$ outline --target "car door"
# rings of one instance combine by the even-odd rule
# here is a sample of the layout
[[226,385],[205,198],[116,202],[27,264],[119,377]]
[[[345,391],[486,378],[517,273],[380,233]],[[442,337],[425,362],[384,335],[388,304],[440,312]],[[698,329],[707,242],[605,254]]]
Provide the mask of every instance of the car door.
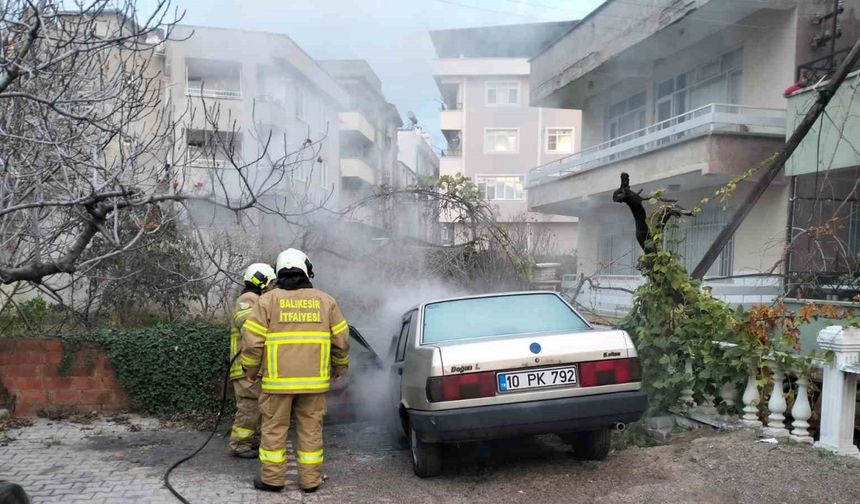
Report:
[[389,382],[391,394],[391,400],[398,409],[401,402],[402,380],[404,369],[406,349],[410,326],[413,311],[405,314],[402,319],[400,329],[398,333],[394,338],[394,353]]

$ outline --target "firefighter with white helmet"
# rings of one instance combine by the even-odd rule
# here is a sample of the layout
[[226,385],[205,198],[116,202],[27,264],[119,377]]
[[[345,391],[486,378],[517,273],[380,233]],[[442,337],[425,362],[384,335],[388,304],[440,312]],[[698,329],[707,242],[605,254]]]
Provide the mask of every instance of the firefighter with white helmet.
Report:
[[297,444],[295,454],[299,472],[299,485],[304,492],[315,492],[322,482],[322,465],[324,457],[322,431],[326,405],[326,394],[331,384],[345,376],[349,362],[348,324],[333,298],[312,285],[310,279],[314,277],[312,264],[303,252],[291,248],[280,253],[276,261],[277,280],[276,288],[262,296],[242,326],[243,348],[240,360],[248,377],[261,376],[261,394],[259,402],[262,418],[260,450],[261,474],[253,481],[256,489],[279,492],[284,486],[287,455],[285,447],[292,412],[296,420]]
[[260,415],[258,404],[260,393],[260,382],[255,378],[246,377],[238,358],[233,359],[241,351],[241,335],[240,330],[246,319],[262,294],[273,287],[276,277],[274,269],[267,263],[254,263],[247,268],[243,276],[244,288],[236,302],[230,333],[230,356],[233,360],[230,369],[230,377],[236,399],[236,412],[231,431],[229,447],[233,455],[242,458],[254,458],[258,456]]

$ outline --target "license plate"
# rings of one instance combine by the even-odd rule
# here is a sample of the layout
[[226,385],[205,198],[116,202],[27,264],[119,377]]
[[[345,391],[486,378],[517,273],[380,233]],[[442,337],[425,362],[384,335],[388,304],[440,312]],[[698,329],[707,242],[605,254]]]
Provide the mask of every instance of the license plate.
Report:
[[577,385],[577,379],[576,366],[569,367],[565,367],[546,369],[539,369],[531,371],[522,371],[506,373],[497,373],[497,379],[498,391],[501,393],[521,390],[563,386]]

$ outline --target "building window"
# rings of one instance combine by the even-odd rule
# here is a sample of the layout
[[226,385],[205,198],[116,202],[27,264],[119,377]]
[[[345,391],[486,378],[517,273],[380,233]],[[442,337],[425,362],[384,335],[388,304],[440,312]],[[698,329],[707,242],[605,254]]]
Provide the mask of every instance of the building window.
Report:
[[445,223],[440,226],[441,236],[441,240],[444,245],[452,245],[454,242],[454,225],[449,223]]
[[323,135],[327,135],[329,132],[329,125],[328,116],[326,108],[326,104],[320,99],[320,131]]
[[200,167],[214,167],[223,168],[227,166],[230,161],[241,155],[242,150],[241,143],[241,134],[233,134],[208,130],[190,129],[185,131],[186,137],[186,165]]
[[741,92],[743,49],[739,48],[724,54],[720,57],[699,66],[695,72],[696,82],[692,87],[690,93],[691,108],[694,109],[714,103],[721,103],[738,104],[741,100]]
[[518,129],[510,129],[492,128],[485,130],[485,134],[484,153],[518,153]]
[[491,81],[486,83],[486,105],[491,106],[512,106],[519,105],[520,83],[516,81]]
[[611,140],[623,136],[640,129],[645,128],[645,116],[646,94],[644,91],[616,103],[609,107],[607,115],[606,128],[606,137]]
[[574,150],[574,132],[573,128],[546,128],[546,151],[549,153],[572,153]]
[[600,233],[598,241],[598,249],[599,273],[607,275],[633,275],[637,273],[636,266],[639,254],[638,245],[635,240],[635,232],[632,224],[628,220],[603,222],[600,228]]
[[320,177],[320,186],[327,190],[329,189],[328,184],[328,161],[323,161],[319,163]]
[[295,111],[296,117],[301,120],[305,120],[305,98],[303,89],[297,83],[296,88]]
[[94,25],[93,30],[94,35],[100,38],[106,38],[109,33],[109,26],[107,21],[98,20]]
[[[666,235],[666,248],[677,254],[687,271],[692,271],[704,255],[707,250],[716,237],[727,224],[730,217],[734,212],[730,209],[726,209],[711,207],[706,207],[701,213],[691,218],[685,218],[675,227],[670,228]],[[731,240],[723,250],[705,276],[730,276],[733,271],[733,240]]]
[[476,182],[481,196],[488,201],[513,200],[523,200],[523,177],[519,176],[476,176]]
[[236,99],[241,98],[241,64],[237,62],[191,58],[186,58],[186,92],[188,96],[196,97]]
[[684,114],[688,111],[689,95],[689,86],[693,79],[690,77],[693,73],[682,73],[660,82],[656,85],[654,106],[655,112],[655,122],[660,122],[665,121],[673,117]]

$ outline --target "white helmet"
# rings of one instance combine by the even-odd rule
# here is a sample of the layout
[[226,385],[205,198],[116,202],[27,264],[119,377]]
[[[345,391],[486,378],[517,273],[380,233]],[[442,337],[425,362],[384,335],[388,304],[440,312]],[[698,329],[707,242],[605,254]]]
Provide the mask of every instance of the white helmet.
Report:
[[308,278],[313,278],[314,276],[312,264],[305,253],[297,249],[291,248],[283,251],[278,255],[276,263],[276,271],[280,272],[282,269],[297,268],[304,272]]
[[252,284],[260,288],[265,288],[268,284],[276,279],[276,275],[274,269],[269,264],[263,263],[256,263],[250,265],[246,270],[243,279],[244,282]]

